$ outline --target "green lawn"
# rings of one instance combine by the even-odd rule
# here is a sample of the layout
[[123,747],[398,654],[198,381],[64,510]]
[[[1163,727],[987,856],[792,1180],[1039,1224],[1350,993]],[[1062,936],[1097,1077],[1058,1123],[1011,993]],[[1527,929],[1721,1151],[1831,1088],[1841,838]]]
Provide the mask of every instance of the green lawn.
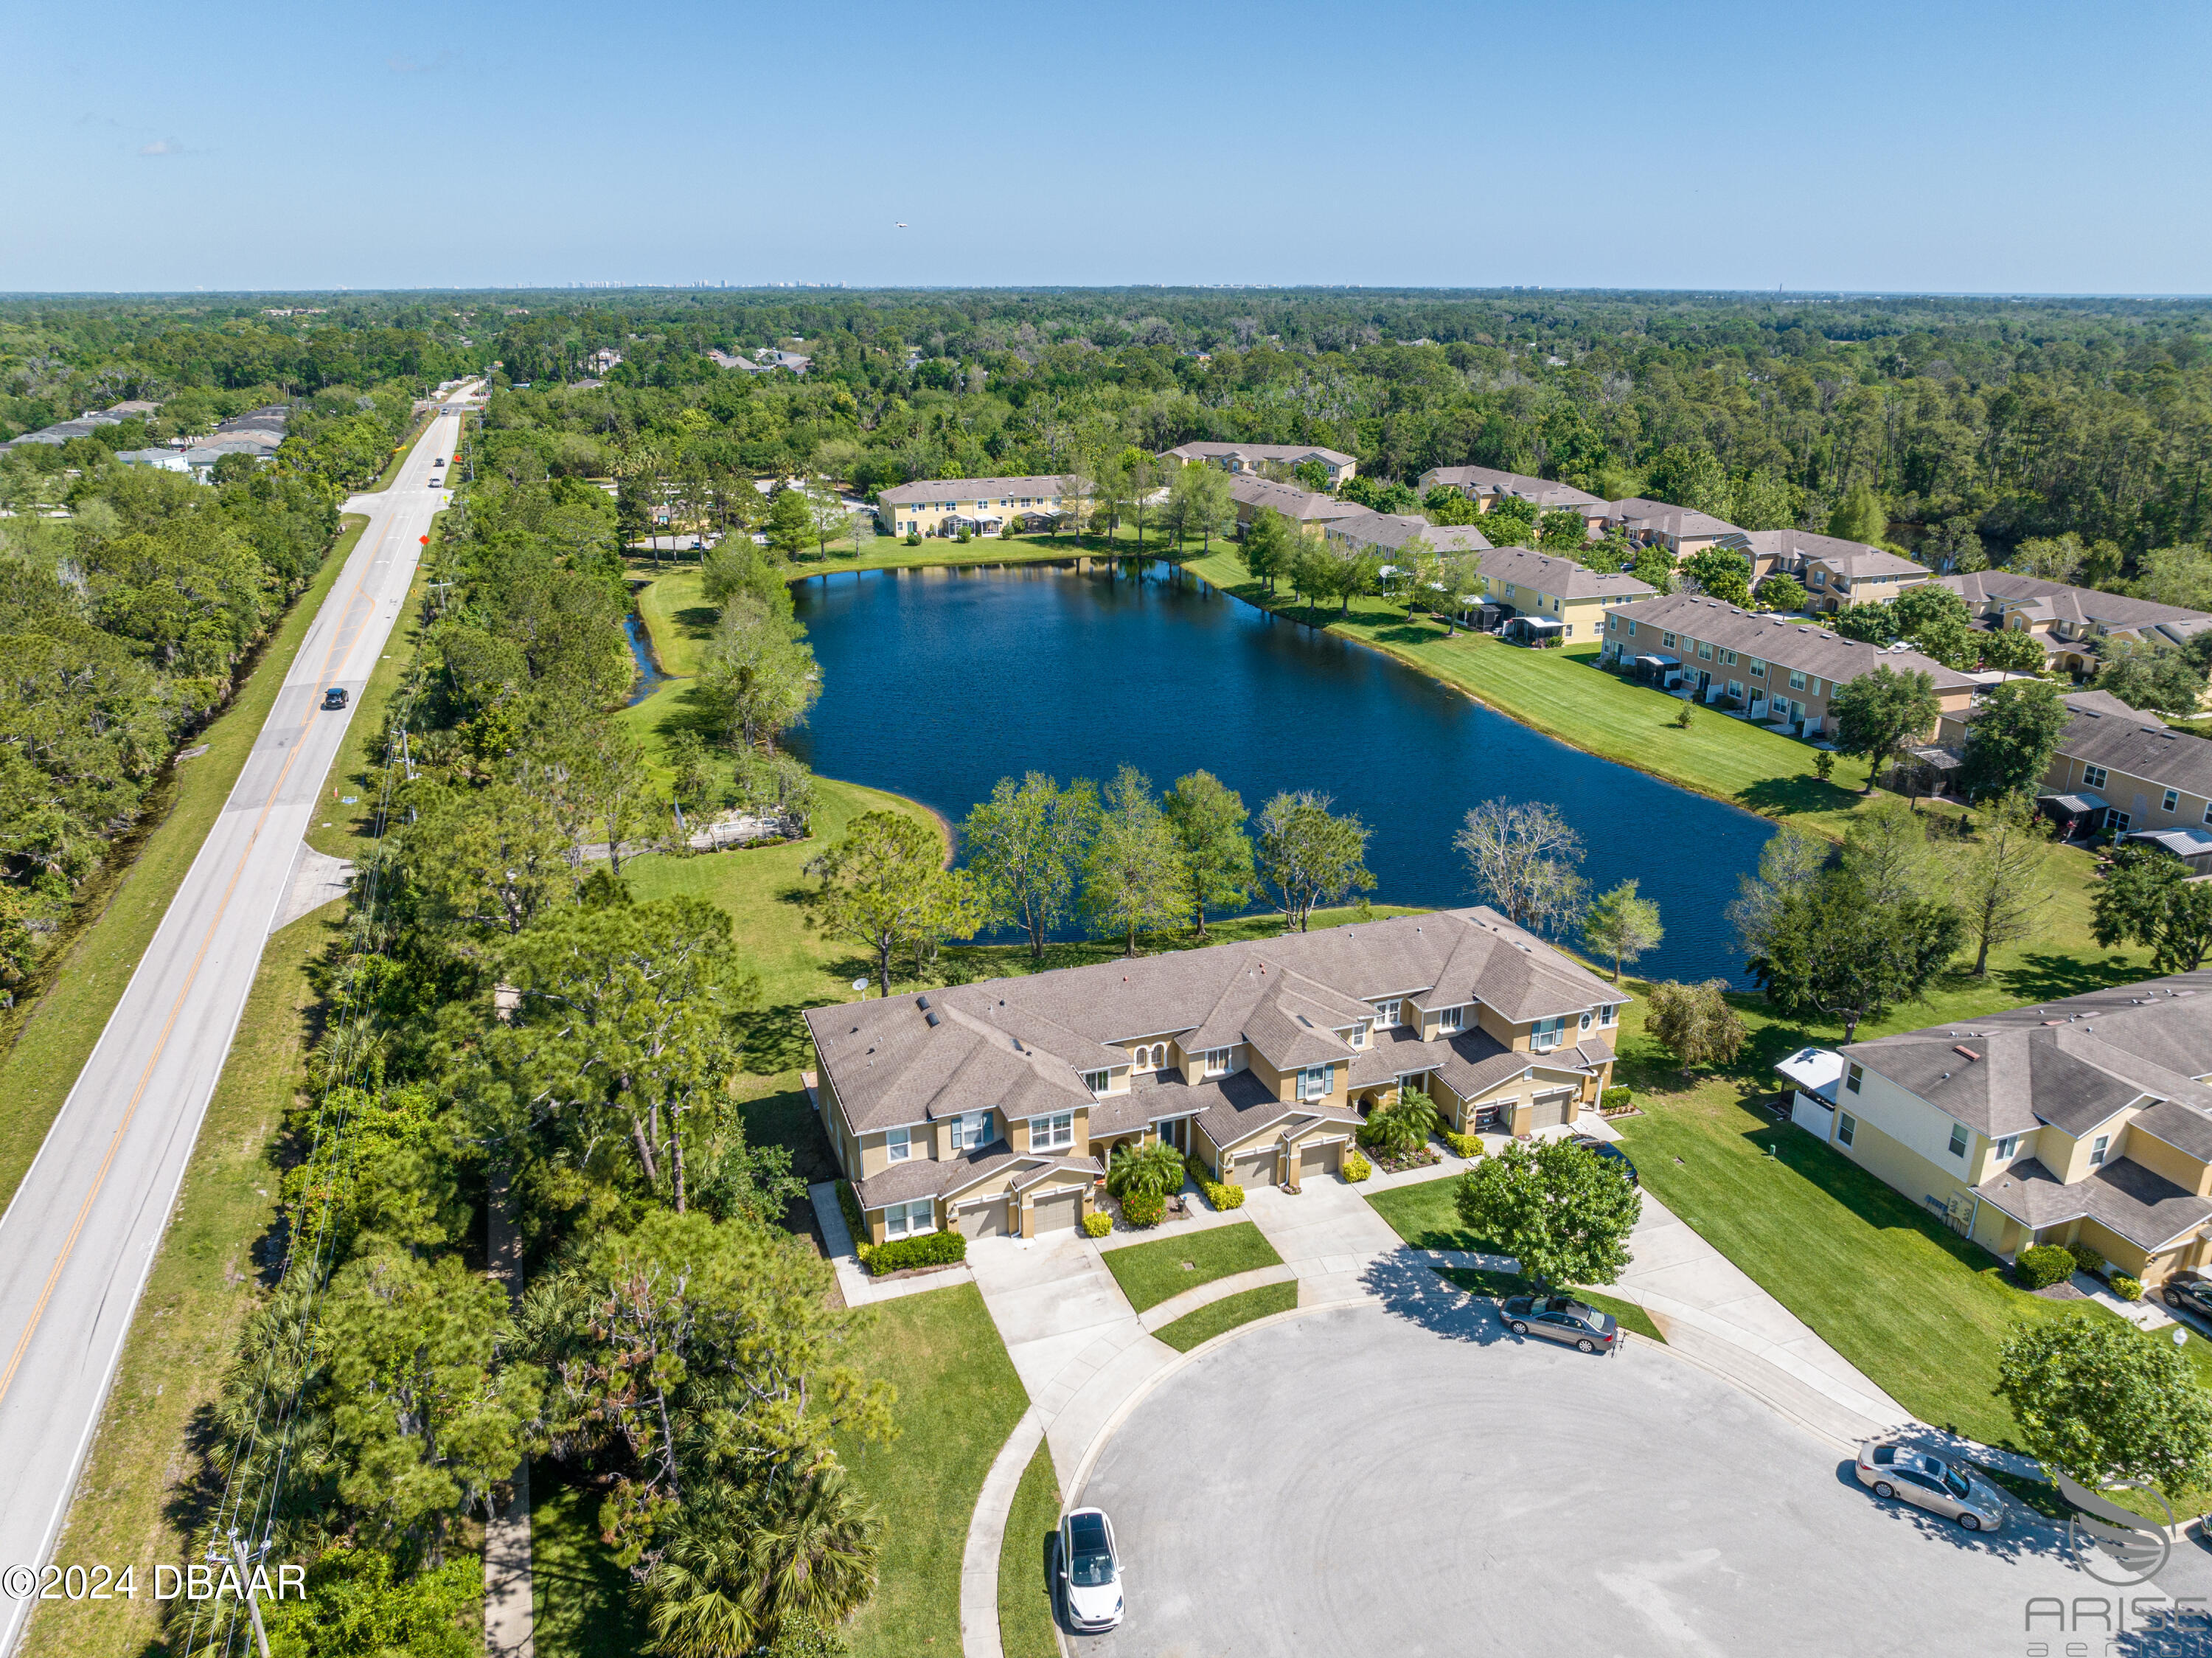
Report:
[[368,521],[349,515],[341,533],[307,588],[283,615],[228,709],[200,735],[205,753],[176,765],[147,803],[143,831],[118,845],[41,965],[37,983],[9,1022],[0,1025],[10,1045],[0,1065],[0,1207],[11,1198],[234,787],[303,639]]
[[886,1527],[878,1591],[848,1632],[855,1658],[907,1658],[931,1648],[948,1655],[959,1651],[959,1576],[967,1533],[985,1475],[1029,1401],[975,1286],[963,1284],[880,1304],[872,1309],[848,1350],[864,1371],[896,1387],[898,1436],[888,1444],[846,1443],[839,1448],[856,1485],[884,1517]]
[[1456,1210],[1455,1195],[1458,1188],[1458,1175],[1449,1175],[1365,1193],[1369,1204],[1413,1247],[1426,1250],[1465,1250],[1489,1253],[1503,1253],[1492,1241],[1477,1237],[1466,1228]]
[[1185,1291],[1223,1277],[1280,1264],[1280,1259],[1255,1224],[1248,1221],[1105,1251],[1102,1259],[1139,1313]]
[[540,1461],[532,1470],[532,1549],[534,1651],[538,1658],[627,1658],[645,1649],[645,1631],[630,1597],[631,1577],[601,1539],[598,1518],[601,1497],[584,1484],[565,1479],[557,1465]]
[[652,581],[638,593],[638,610],[647,626],[656,660],[663,673],[672,677],[687,677],[698,673],[702,651],[713,633],[718,613],[701,597],[702,572],[697,566],[680,567],[655,575],[651,565],[634,561],[631,567],[632,576],[652,576]]
[[1057,1527],[1060,1498],[1048,1444],[1041,1441],[1018,1485],[1002,1543],[999,1575],[999,1616],[1004,1658],[1059,1658],[1060,1651],[1053,1616],[1047,1551]]
[[1158,1338],[1179,1351],[1188,1353],[1200,1344],[1231,1329],[1267,1316],[1296,1308],[1299,1287],[1294,1282],[1264,1285],[1226,1296],[1173,1321],[1153,1332]]
[[[316,996],[309,978],[309,961],[327,942],[344,909],[333,902],[280,930],[270,941],[189,1162],[177,1210],[162,1240],[68,1517],[69,1560],[142,1563],[185,1558],[193,1517],[171,1509],[197,1472],[196,1417],[212,1407],[245,1320],[256,1304],[254,1244],[272,1222],[277,1176],[268,1158],[284,1113],[305,1081],[305,1044]],[[21,1650],[27,1658],[94,1658],[152,1649],[161,1640],[164,1608],[145,1596],[57,1608],[33,1621]]]

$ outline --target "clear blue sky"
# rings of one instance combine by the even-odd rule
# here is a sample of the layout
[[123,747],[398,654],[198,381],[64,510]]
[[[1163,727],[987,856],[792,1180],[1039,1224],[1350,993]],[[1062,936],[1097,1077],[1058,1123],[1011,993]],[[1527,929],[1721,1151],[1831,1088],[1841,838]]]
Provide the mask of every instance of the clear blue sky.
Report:
[[2212,151],[2212,8],[2154,0],[2136,5],[1530,3],[1000,4],[488,3],[185,7],[15,5],[1,20],[0,290],[475,286],[586,281],[982,284],[1235,282],[2201,293],[2212,290],[2212,226],[2203,174]]

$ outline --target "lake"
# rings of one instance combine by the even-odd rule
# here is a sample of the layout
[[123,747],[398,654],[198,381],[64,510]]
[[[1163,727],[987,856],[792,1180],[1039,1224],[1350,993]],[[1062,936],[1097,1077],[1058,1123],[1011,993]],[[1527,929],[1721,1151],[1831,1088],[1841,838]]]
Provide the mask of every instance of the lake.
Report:
[[1196,582],[1034,566],[866,572],[798,583],[795,600],[824,674],[824,694],[791,746],[820,772],[916,798],[957,823],[1001,777],[1031,770],[1105,780],[1125,761],[1140,767],[1160,791],[1192,770],[1212,771],[1255,811],[1277,789],[1316,789],[1367,825],[1375,902],[1443,907],[1475,901],[1453,837],[1468,809],[1492,796],[1555,804],[1585,841],[1584,875],[1600,892],[1632,875],[1661,906],[1666,942],[1637,965],[1639,974],[1747,983],[1723,912],[1773,830],[1765,820],[1540,735],[1376,651],[1276,618]]

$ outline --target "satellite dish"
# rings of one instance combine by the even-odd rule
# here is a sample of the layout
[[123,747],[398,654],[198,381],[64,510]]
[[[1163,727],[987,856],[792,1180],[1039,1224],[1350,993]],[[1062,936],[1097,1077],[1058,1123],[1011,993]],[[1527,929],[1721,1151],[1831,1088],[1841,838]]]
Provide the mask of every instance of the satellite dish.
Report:
[[869,981],[865,976],[853,981],[851,985],[852,989],[857,991],[865,991],[868,986]]

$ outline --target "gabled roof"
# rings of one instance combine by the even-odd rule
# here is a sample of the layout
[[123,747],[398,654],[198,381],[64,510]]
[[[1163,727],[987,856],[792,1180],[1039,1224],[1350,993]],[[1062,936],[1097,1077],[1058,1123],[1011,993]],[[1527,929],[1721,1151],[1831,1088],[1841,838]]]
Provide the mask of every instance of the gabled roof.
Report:
[[1735,526],[1707,513],[1644,497],[1629,497],[1607,503],[1607,519],[1627,528],[1656,531],[1680,539],[1713,537],[1741,546],[1746,544],[1747,533]]
[[1231,498],[1255,510],[1269,509],[1300,523],[1371,515],[1371,509],[1362,504],[1323,493],[1314,492],[1248,473],[1232,476],[1230,485]]
[[2212,1217],[2212,1202],[2198,1198],[2142,1165],[2123,1156],[2095,1168],[2086,1179],[2066,1185],[2038,1159],[2026,1159],[1992,1176],[1974,1190],[1980,1198],[2036,1230],[2080,1218],[2093,1219],[2145,1250],[2158,1250]]
[[[1748,612],[1711,598],[1673,594],[1621,607],[1608,613],[1608,624],[1620,623],[1611,636],[1638,652],[1647,649],[1647,631],[1670,631],[1841,684],[1881,667],[1928,673],[1938,692],[1972,688],[1978,681],[1919,653],[1847,639],[1825,628],[1779,615]],[[1640,631],[1632,639],[1626,628],[1633,620]]]
[[1547,554],[1524,548],[1496,548],[1485,552],[1476,562],[1481,573],[1494,581],[1504,581],[1568,600],[1625,595],[1638,599],[1655,597],[1657,590],[1628,573],[1595,571],[1571,558]]
[[2005,570],[1989,570],[1934,578],[1960,594],[1973,612],[1990,613],[2026,609],[2034,619],[2099,625],[2112,632],[2154,632],[2178,643],[2212,625],[2212,615],[2179,607],[2063,583]]
[[1508,495],[1523,499],[1541,509],[1601,509],[1607,503],[1592,493],[1558,481],[1492,468],[1475,466],[1432,468],[1420,478],[1424,487],[1447,485],[1476,492]]
[[1366,511],[1328,523],[1325,533],[1333,539],[1348,541],[1359,547],[1382,547],[1396,552],[1417,538],[1437,552],[1459,552],[1487,549],[1491,544],[1474,526],[1436,526],[1420,515],[1385,514]]
[[1357,464],[1355,456],[1314,444],[1279,444],[1205,441],[1186,443],[1164,452],[1164,455],[1182,460],[1218,460],[1237,456],[1256,460],[1293,465],[1313,458],[1337,466]]
[[1746,549],[1755,556],[1768,556],[1793,560],[1817,558],[1827,563],[1856,553],[1881,552],[1867,544],[1799,529],[1786,528],[1744,532]]
[[2170,728],[2154,715],[2140,712],[2106,692],[2071,694],[2063,699],[2074,711],[2057,747],[2060,755],[2200,799],[2212,801],[2212,741]]
[[1063,496],[1080,492],[1083,480],[1073,474],[919,480],[878,491],[878,502],[889,504],[907,504],[941,499],[967,501],[1003,497]]

